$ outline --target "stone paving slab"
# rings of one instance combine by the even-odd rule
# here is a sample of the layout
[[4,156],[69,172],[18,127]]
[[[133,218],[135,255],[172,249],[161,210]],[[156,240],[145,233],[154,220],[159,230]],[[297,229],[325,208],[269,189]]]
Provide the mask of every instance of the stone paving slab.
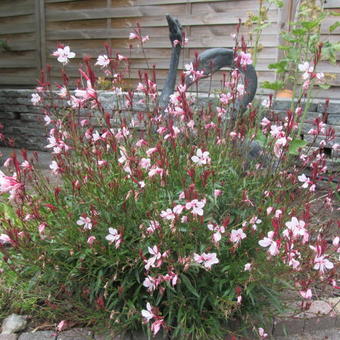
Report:
[[[52,156],[51,153],[47,152],[28,150],[27,152],[28,156],[28,160],[29,159],[33,158],[33,154],[35,151],[38,155],[39,161],[39,168],[45,169],[49,169],[49,165],[50,165],[52,160]],[[18,160],[21,162],[23,159],[20,152],[20,149],[4,147],[0,146],[0,167],[1,167],[6,159],[14,152],[15,152],[18,157]]]
[[93,332],[87,329],[81,328],[75,328],[67,331],[64,331],[58,334],[57,339],[58,340],[93,340]]
[[0,334],[0,340],[17,340],[18,336],[17,334]]
[[55,340],[56,338],[56,332],[50,331],[40,331],[32,333],[29,332],[23,333],[19,336],[18,340]]
[[326,330],[316,331],[311,334],[312,333],[307,333],[300,335],[293,335],[280,337],[276,337],[272,340],[339,340],[340,338],[340,329],[328,329],[330,330]]

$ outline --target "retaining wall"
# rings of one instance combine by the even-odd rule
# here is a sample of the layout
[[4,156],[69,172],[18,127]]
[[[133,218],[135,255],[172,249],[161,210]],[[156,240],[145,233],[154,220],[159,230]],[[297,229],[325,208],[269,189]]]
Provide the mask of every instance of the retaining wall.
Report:
[[[43,119],[44,115],[40,107],[34,106],[31,101],[31,95],[36,91],[30,90],[0,90],[0,123],[5,126],[2,131],[7,138],[11,138],[14,142],[13,146],[32,150],[39,150],[46,151],[47,139],[46,141],[47,131]],[[327,122],[327,126],[331,126],[335,129],[336,137],[332,144],[327,146],[327,155],[332,158],[339,157],[339,151],[336,152],[330,148],[336,143],[340,145],[340,101],[331,101],[327,110],[329,114]],[[309,110],[302,130],[305,134],[305,140],[311,141],[313,137],[307,135],[308,130],[312,127],[312,120],[319,116],[325,111],[325,100],[318,100],[310,104]],[[112,92],[102,91],[99,96],[103,105],[106,110],[112,110],[116,104],[116,97]],[[290,106],[290,100],[277,100],[274,104],[275,111],[284,113]],[[134,106],[134,111],[145,111],[145,107],[137,102]]]

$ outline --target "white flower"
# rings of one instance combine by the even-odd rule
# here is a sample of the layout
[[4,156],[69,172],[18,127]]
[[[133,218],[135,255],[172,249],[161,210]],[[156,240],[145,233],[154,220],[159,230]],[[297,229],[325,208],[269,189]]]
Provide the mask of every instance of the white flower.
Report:
[[33,93],[32,96],[31,101],[33,105],[37,105],[41,100],[41,98],[39,94],[35,93]]
[[232,230],[231,233],[230,237],[230,241],[236,244],[238,244],[242,239],[246,238],[246,235],[240,227],[238,230]]
[[102,67],[102,68],[106,67],[110,64],[110,60],[107,55],[99,55],[97,59],[97,63],[96,61],[95,65],[98,65]]
[[322,255],[320,256],[316,256],[314,260],[314,265],[313,269],[318,270],[319,270],[322,275],[324,273],[326,269],[333,269],[334,266],[333,263],[328,260],[325,256],[326,255]]
[[214,264],[220,263],[216,255],[216,253],[202,253],[201,255],[195,254],[194,255],[194,261],[198,263],[203,264],[204,267],[208,269],[211,269],[211,266]]
[[107,240],[111,243],[115,242],[115,246],[117,249],[120,245],[121,241],[121,234],[118,233],[117,229],[109,227],[111,228],[107,229],[109,230],[109,234],[104,238]]
[[49,166],[53,173],[54,174],[59,174],[60,169],[56,161],[53,160]]
[[279,251],[278,247],[277,242],[273,240],[274,235],[274,231],[270,231],[267,235],[269,237],[264,237],[263,239],[258,242],[260,246],[265,247],[269,247],[268,252],[273,256],[274,256],[278,255]]
[[148,322],[155,317],[154,313],[152,311],[152,307],[149,302],[148,304],[147,302],[146,307],[147,309],[146,310],[142,310],[141,313],[144,319]]
[[198,149],[195,156],[192,156],[191,159],[193,162],[200,166],[203,165],[209,164],[211,160],[209,156],[209,152],[206,151],[204,152],[203,153],[201,149]]
[[76,54],[75,53],[70,51],[70,47],[68,46],[63,47],[65,48],[59,48],[55,51],[54,51],[52,55],[58,57],[57,60],[64,65],[66,65],[69,61],[69,59],[74,58]]
[[80,226],[84,225],[83,226],[84,229],[91,230],[92,228],[92,222],[90,218],[88,217],[86,217],[80,216],[79,220],[76,223]]

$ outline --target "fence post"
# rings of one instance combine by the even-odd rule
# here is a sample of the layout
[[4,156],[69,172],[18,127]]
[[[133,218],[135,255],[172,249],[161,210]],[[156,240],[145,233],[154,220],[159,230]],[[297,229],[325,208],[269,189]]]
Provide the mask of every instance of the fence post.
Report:
[[45,1],[43,0],[34,0],[35,2],[35,6],[36,28],[36,43],[38,63],[38,76],[39,74],[41,69],[43,69],[46,65],[46,38],[45,15]]

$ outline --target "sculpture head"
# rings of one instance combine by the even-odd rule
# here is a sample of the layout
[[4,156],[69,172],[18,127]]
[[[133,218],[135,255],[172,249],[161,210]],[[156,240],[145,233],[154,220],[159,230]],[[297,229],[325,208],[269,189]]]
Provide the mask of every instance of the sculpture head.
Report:
[[177,19],[170,15],[166,15],[167,23],[168,21],[169,31],[169,37],[172,44],[176,40],[180,42],[182,42],[183,37],[182,32],[182,27],[178,20],[179,19]]

